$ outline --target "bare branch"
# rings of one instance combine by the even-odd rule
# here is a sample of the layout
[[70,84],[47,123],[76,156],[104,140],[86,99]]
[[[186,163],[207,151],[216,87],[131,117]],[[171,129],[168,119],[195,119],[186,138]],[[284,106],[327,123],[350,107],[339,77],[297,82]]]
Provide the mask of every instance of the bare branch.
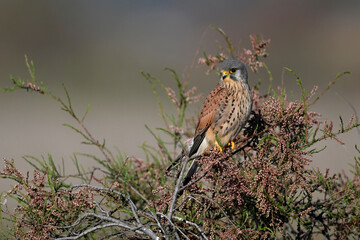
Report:
[[[86,230],[82,232],[79,235],[66,237],[55,238],[58,240],[73,240],[80,239],[80,238],[85,236],[90,233],[98,230],[110,227],[115,227],[120,225],[117,223],[108,223],[110,224],[99,225]],[[132,228],[129,230],[134,231],[135,231],[141,228],[139,227],[137,228]]]
[[[150,229],[145,227],[141,222],[137,214],[137,208],[130,198],[130,197],[124,194],[114,190],[106,188],[95,186],[88,184],[79,184],[71,187],[71,189],[76,188],[85,187],[94,188],[92,189],[99,190],[114,193],[123,197],[130,207],[135,218],[138,223],[141,230],[147,235],[153,238],[154,239],[156,239],[156,236],[154,232]],[[109,217],[107,212],[105,213],[107,216],[109,222],[112,218],[113,219],[117,221],[121,221],[114,218]],[[73,225],[73,226],[78,224],[84,217],[78,219]],[[148,216],[152,217],[152,215],[150,214],[145,214]],[[105,211],[100,208],[103,213]],[[132,230],[132,229],[128,227],[128,229]],[[96,215],[97,217],[101,215]],[[101,216],[101,218],[103,217],[105,216]],[[84,216],[87,217],[88,215]]]
[[176,216],[172,216],[174,217],[172,218],[185,223],[195,227],[199,232],[202,238],[206,240],[208,240],[208,239],[201,228],[195,223],[189,221]]
[[110,222],[109,224],[99,225],[88,229],[82,232],[78,235],[71,237],[64,237],[56,238],[60,240],[71,239],[78,239],[94,231],[105,228],[110,227],[115,227],[115,226],[124,228],[135,232],[139,234],[143,234],[148,236],[153,239],[160,239],[152,230],[142,225],[143,226],[134,227],[122,221],[115,218],[100,215],[93,213],[86,213],[78,219],[75,223],[70,226],[69,227],[69,228],[73,228],[75,227],[86,218],[90,217],[94,217],[104,221]]
[[172,221],[169,217],[164,214],[160,212],[157,212],[156,214],[161,216],[162,217],[166,218],[169,224],[171,225],[179,232],[187,239],[189,239],[184,232],[180,230]]
[[185,162],[184,160],[183,166],[179,175],[178,180],[177,178],[177,183],[174,190],[173,195],[172,201],[169,209],[168,218],[171,219],[174,211],[174,207],[176,202],[178,193],[181,189],[180,190],[180,185],[182,184],[184,172],[188,162],[189,158],[185,156]]

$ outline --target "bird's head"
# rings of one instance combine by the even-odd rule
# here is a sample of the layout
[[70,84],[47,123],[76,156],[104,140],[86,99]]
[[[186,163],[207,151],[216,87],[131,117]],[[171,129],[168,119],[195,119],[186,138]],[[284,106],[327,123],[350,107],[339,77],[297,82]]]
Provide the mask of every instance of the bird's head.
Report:
[[220,68],[220,73],[221,79],[220,77],[220,82],[232,81],[243,82],[247,83],[248,75],[248,73],[245,64],[237,59],[233,58],[228,58],[221,63]]

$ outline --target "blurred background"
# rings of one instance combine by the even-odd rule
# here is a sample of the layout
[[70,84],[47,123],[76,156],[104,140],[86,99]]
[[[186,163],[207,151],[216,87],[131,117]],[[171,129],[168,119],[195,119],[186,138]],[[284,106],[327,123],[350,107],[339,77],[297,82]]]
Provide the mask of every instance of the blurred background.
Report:
[[[10,75],[29,79],[24,60],[25,53],[35,63],[38,80],[43,82],[54,94],[64,97],[62,82],[70,92],[75,110],[81,115],[90,103],[91,108],[85,123],[96,138],[105,139],[109,148],[117,147],[130,156],[145,157],[139,146],[144,142],[155,144],[152,138],[145,128],[145,123],[152,128],[163,126],[154,96],[149,85],[141,75],[141,71],[148,72],[162,80],[167,86],[175,86],[170,73],[163,70],[166,66],[175,69],[183,79],[187,75],[197,51],[214,54],[218,51],[216,39],[223,43],[221,36],[210,26],[220,27],[226,32],[237,48],[250,48],[249,33],[272,39],[266,62],[273,74],[275,85],[284,84],[289,93],[299,96],[299,89],[292,74],[283,70],[284,66],[291,68],[302,78],[305,88],[311,90],[314,85],[319,86],[319,91],[325,89],[329,81],[333,80],[337,73],[348,70],[353,73],[342,78],[312,109],[322,114],[322,119],[333,120],[337,128],[340,114],[346,123],[355,110],[360,114],[359,96],[360,78],[360,1],[292,1],[278,0],[274,1],[258,0],[236,1],[88,1],[34,1],[0,0],[0,87],[11,87]],[[48,97],[22,91],[8,93],[0,92],[0,158],[14,158],[16,165],[24,169],[30,169],[21,156],[25,155],[46,156],[49,152],[59,164],[63,158],[70,173],[74,168],[70,157],[73,152],[98,152],[81,144],[81,137],[61,124],[65,123],[76,124],[66,113],[60,110],[60,106]],[[327,141],[328,148],[313,158],[312,167],[331,168],[332,173],[350,169],[348,163],[352,163],[355,154],[354,145],[360,143],[360,137],[356,130],[339,137],[347,144],[341,145],[334,141]],[[191,85],[196,85],[201,93],[208,94],[219,80],[214,71],[208,76],[204,74],[207,69],[196,64],[190,75]],[[250,74],[250,84],[254,85],[260,79],[267,85],[267,78],[262,69],[260,74]],[[200,110],[203,99],[190,109],[190,115],[196,116]],[[83,164],[89,167],[96,163],[84,159]],[[1,191],[9,188],[3,183]],[[164,94],[163,100],[168,101]]]

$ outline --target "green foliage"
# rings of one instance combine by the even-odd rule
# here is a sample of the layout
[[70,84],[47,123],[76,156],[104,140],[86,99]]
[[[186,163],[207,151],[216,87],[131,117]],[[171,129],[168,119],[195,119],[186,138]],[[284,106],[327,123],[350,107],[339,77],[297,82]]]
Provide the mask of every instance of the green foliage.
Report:
[[[263,66],[269,77],[269,87],[266,95],[261,95],[258,85],[253,90],[254,106],[252,115],[243,133],[235,141],[235,150],[223,145],[224,152],[210,151],[201,156],[202,169],[188,185],[180,186],[190,158],[179,158],[173,172],[167,172],[166,168],[174,161],[174,156],[186,148],[186,138],[192,137],[194,124],[188,120],[187,111],[188,105],[200,99],[200,95],[194,96],[196,88],[188,88],[173,69],[166,68],[176,83],[176,90],[165,86],[162,81],[148,73],[142,73],[154,93],[164,123],[163,127],[152,129],[145,125],[145,129],[153,136],[157,144],[153,146],[143,143],[142,148],[146,156],[145,160],[127,156],[119,151],[107,148],[106,141],[94,138],[85,124],[90,105],[81,117],[73,109],[70,94],[64,85],[65,99],[52,95],[37,79],[33,62],[24,58],[32,80],[26,81],[11,76],[13,87],[0,89],[6,92],[22,89],[44,94],[59,103],[61,109],[71,116],[76,124],[62,124],[81,136],[84,144],[95,147],[100,154],[74,153],[71,157],[78,173],[74,175],[67,175],[64,166],[57,165],[51,155],[46,157],[23,156],[34,171],[23,174],[17,168],[13,160],[4,160],[4,168],[0,176],[15,183],[8,192],[1,194],[1,202],[13,200],[18,204],[14,211],[1,205],[3,227],[6,222],[14,223],[10,231],[2,233],[3,238],[30,239],[100,239],[118,238],[123,239],[225,239],[312,239],[321,235],[328,239],[360,238],[360,150],[353,166],[353,178],[340,173],[331,177],[328,170],[324,173],[310,167],[312,156],[323,149],[317,149],[315,144],[326,139],[333,139],[339,142],[338,136],[359,126],[353,117],[346,125],[341,117],[339,129],[335,131],[332,122],[320,121],[318,114],[308,110],[348,71],[338,74],[328,87],[314,98],[317,88],[307,91],[303,86],[301,77],[289,68],[285,68],[295,76],[302,98],[298,101],[289,100],[285,89],[274,90],[272,73],[263,61],[267,54],[266,49],[269,42],[250,35],[252,47],[239,56],[255,73]],[[224,39],[226,47],[219,47],[220,51],[213,56],[205,54],[199,62],[209,67],[209,73],[227,56],[234,56],[235,50],[229,38],[220,28],[215,28]],[[159,91],[165,92],[173,105],[175,114],[166,113]],[[79,162],[79,158],[87,158],[95,163],[93,168],[85,169]],[[81,184],[69,184],[72,179],[77,179]],[[184,191],[182,197],[178,196],[179,191]]]

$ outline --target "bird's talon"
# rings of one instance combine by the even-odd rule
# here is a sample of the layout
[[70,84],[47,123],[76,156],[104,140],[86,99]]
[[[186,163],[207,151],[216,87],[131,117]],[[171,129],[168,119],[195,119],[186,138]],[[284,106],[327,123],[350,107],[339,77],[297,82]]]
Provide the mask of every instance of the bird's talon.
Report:
[[235,143],[232,141],[231,141],[228,143],[228,147],[229,145],[232,150],[235,148]]
[[223,151],[222,147],[217,143],[219,142],[215,142],[214,150],[218,151],[223,152]]

